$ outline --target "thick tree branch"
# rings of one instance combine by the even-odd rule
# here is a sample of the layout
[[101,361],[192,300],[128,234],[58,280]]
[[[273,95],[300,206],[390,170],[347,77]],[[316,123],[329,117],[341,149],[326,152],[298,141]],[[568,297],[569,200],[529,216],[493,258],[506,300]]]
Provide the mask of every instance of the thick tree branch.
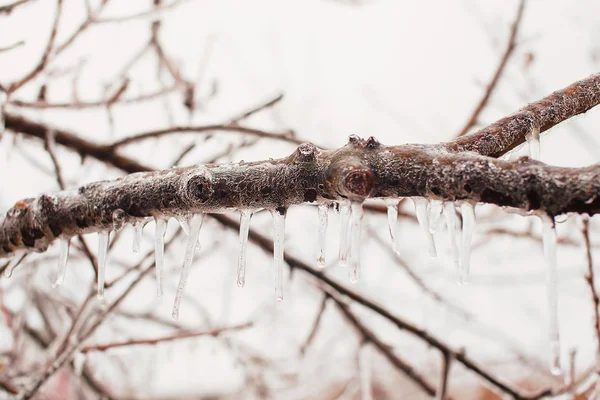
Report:
[[[525,157],[515,162],[503,161],[473,153],[497,156],[523,142],[528,131],[535,125],[543,131],[577,114],[585,112],[600,102],[600,75],[594,75],[523,109],[475,133],[445,144],[425,145],[383,146],[372,137],[364,140],[352,135],[347,146],[331,151],[321,150],[311,144],[302,144],[289,156],[281,159],[247,163],[197,166],[134,174],[116,180],[92,183],[76,190],[47,194],[17,202],[7,213],[0,227],[0,256],[5,256],[19,250],[44,251],[55,238],[112,229],[115,223],[131,222],[148,217],[184,215],[194,213],[218,213],[233,209],[281,209],[306,202],[351,200],[361,202],[368,198],[421,196],[449,201],[466,200],[512,207],[527,211],[540,211],[552,216],[570,212],[594,214],[600,210],[600,164],[584,168],[565,168],[548,166]],[[150,169],[118,155],[110,146],[97,146],[61,130],[51,128],[55,133],[55,141],[77,149],[125,170],[134,172]],[[6,120],[7,129],[26,132],[45,140],[49,128],[8,113]]]

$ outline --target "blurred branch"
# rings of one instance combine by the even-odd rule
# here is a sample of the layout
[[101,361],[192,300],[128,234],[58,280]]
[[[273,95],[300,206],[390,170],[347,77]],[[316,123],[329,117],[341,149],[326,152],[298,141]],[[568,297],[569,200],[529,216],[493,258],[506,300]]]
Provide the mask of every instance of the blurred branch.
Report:
[[477,124],[479,116],[486,106],[504,71],[506,65],[515,48],[518,29],[521,22],[524,8],[526,0],[520,0],[515,19],[512,26],[507,45],[498,65],[492,78],[486,87],[485,92],[466,123],[457,136],[458,137],[466,135],[473,126]]
[[24,5],[30,2],[32,0],[17,0],[12,3],[2,6],[0,6],[0,14],[3,14],[8,15],[12,13],[12,11],[20,6]]
[[[595,279],[589,234],[589,217],[583,217],[582,222],[582,233],[584,240],[586,259],[586,266],[585,279],[590,291],[592,299],[593,311],[593,317],[596,342],[597,347],[596,352],[596,364],[600,363],[600,317],[599,312],[600,302],[598,294],[595,288]],[[600,368],[600,365],[596,366]]]

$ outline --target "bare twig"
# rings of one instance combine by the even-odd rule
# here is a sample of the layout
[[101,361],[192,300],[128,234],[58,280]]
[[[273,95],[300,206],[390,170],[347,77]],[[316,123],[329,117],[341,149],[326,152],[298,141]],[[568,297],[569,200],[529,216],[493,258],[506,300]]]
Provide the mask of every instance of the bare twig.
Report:
[[583,217],[582,222],[583,223],[582,230],[582,234],[584,239],[584,243],[586,256],[586,266],[585,279],[590,291],[592,299],[595,336],[597,344],[596,362],[600,364],[600,317],[599,313],[600,301],[598,294],[595,288],[594,279],[595,281],[589,234],[589,217]]
[[25,4],[30,2],[32,0],[17,0],[12,3],[2,6],[0,6],[0,14],[3,14],[8,15],[12,13],[12,11],[20,6],[25,5]]
[[465,135],[478,121],[479,116],[487,104],[503,73],[505,67],[515,47],[518,29],[521,21],[526,0],[521,0],[518,7],[516,16],[512,26],[507,45],[498,65],[492,78],[488,84],[483,95],[466,123],[457,136],[458,137]]

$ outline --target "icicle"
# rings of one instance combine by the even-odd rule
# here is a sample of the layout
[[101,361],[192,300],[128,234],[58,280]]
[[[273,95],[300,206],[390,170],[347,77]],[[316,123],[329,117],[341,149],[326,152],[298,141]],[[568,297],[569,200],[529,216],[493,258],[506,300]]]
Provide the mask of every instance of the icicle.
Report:
[[360,382],[361,396],[361,400],[369,400],[373,399],[372,394],[372,382],[371,359],[371,350],[369,344],[365,343],[359,350],[358,358],[359,366]]
[[349,241],[348,242],[349,223],[351,210],[349,201],[345,201],[340,204],[339,210],[340,216],[340,237],[339,258],[339,262],[340,266],[345,266],[347,265]]
[[98,232],[98,265],[97,288],[97,294],[100,299],[104,299],[104,290],[105,274],[108,251],[109,243],[109,236],[110,232],[107,231],[103,232]]
[[470,259],[472,235],[475,228],[475,216],[474,205],[465,201],[461,206],[462,220],[462,244],[460,268],[459,281],[460,284],[464,284],[468,283],[468,276],[470,269]]
[[430,227],[428,211],[428,202],[426,199],[419,197],[415,198],[412,198],[415,206],[415,211],[418,222],[422,230],[426,236],[428,240],[429,255],[436,258],[437,254],[433,233],[430,231]]
[[180,224],[180,225],[183,230],[185,234],[189,236],[190,232],[189,219],[191,217],[187,216],[177,216],[176,218]]
[[12,275],[16,267],[19,265],[26,255],[27,254],[22,251],[16,251],[13,257],[6,267],[4,271],[4,276],[9,279]]
[[447,227],[447,231],[451,249],[452,255],[453,263],[456,268],[457,272],[459,271],[459,252],[456,240],[456,235],[457,217],[456,212],[454,206],[454,202],[444,202],[444,214],[446,219]]
[[83,369],[85,365],[86,360],[86,356],[85,354],[80,352],[76,352],[73,359],[73,368],[75,375],[75,376],[79,377],[82,375]]
[[392,243],[394,253],[399,254],[399,243],[398,232],[398,211],[399,199],[384,199],[387,206],[388,227]]
[[133,246],[132,247],[134,252],[139,252],[140,250],[142,238],[143,230],[143,222],[139,221],[134,223],[134,228],[135,230],[134,235]]
[[438,200],[429,200],[429,230],[431,234],[435,234],[438,226],[439,222],[443,209],[443,205],[442,201]]
[[162,274],[164,267],[164,239],[165,233],[167,228],[168,220],[162,217],[155,217],[155,266],[157,289],[157,297],[161,299],[163,295]]
[[540,160],[540,131],[538,126],[534,126],[529,134],[525,135],[529,145],[530,158],[536,160]]
[[543,249],[546,262],[546,280],[547,300],[549,316],[549,327],[548,332],[549,336],[551,357],[550,360],[550,370],[553,375],[561,375],[560,345],[559,334],[558,307],[558,290],[557,271],[556,248],[557,239],[554,219],[546,215],[541,217],[543,226]]
[[56,277],[55,281],[52,286],[55,288],[63,284],[65,279],[67,262],[69,254],[70,244],[70,238],[60,238],[60,252],[59,259],[56,272]]
[[189,275],[194,254],[198,240],[200,229],[202,225],[204,214],[196,214],[190,218],[190,233],[186,245],[184,261],[177,291],[174,303],[172,315],[173,319],[178,320],[179,318],[179,313],[180,305],[183,294]]
[[325,267],[325,257],[326,237],[328,221],[329,204],[323,203],[318,205],[318,231],[319,249],[317,259],[317,266],[321,269]]
[[274,282],[276,301],[280,303],[283,299],[283,275],[284,253],[285,225],[286,209],[282,207],[271,211],[273,218],[273,229],[274,251]]
[[352,209],[350,227],[350,242],[349,271],[349,278],[352,283],[358,282],[360,275],[360,249],[361,223],[363,215],[363,207],[362,202],[357,202],[353,201],[351,204]]
[[0,134],[3,134],[5,130],[5,118],[4,114],[5,110],[5,106],[7,101],[7,95],[5,91],[0,90]]
[[249,231],[250,221],[253,214],[252,211],[246,210],[240,210],[240,226],[239,249],[239,256],[237,274],[237,287],[244,287],[245,283],[246,267],[246,257]]

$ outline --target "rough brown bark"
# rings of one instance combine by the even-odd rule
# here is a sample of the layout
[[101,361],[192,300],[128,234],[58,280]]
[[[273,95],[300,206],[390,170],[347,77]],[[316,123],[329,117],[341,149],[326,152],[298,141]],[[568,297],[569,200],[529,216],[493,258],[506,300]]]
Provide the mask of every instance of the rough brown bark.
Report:
[[[367,198],[419,196],[447,201],[466,200],[513,207],[526,211],[540,211],[553,216],[569,212],[596,214],[600,209],[600,165],[583,168],[562,168],[549,166],[525,157],[513,162],[493,159],[523,143],[527,134],[536,126],[542,132],[573,116],[583,113],[600,103],[600,75],[593,75],[524,108],[515,114],[505,118],[473,134],[440,145],[418,145],[384,146],[373,138],[361,139],[353,135],[345,147],[329,151],[319,149],[311,144],[302,144],[288,157],[260,162],[197,166],[160,171],[135,173],[113,181],[96,182],[76,189],[19,201],[7,213],[0,226],[0,256],[6,256],[18,250],[44,251],[55,238],[105,230],[148,217],[175,216],[194,213],[217,213],[233,209],[284,209],[292,205],[322,201],[363,201]],[[53,127],[56,142],[77,149],[124,170],[135,172],[149,169],[115,153],[107,146],[99,146]],[[8,113],[6,117],[6,128],[45,139],[48,127]]]

